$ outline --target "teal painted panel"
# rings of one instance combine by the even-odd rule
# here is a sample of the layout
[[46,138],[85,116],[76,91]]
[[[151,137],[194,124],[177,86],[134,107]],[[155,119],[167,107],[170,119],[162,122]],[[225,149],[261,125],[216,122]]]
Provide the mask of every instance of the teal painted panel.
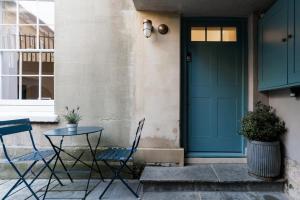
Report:
[[188,75],[189,83],[189,93],[188,124],[187,154],[196,153],[207,153],[211,152],[218,153],[242,153],[242,138],[238,133],[240,125],[240,120],[242,116],[242,81],[242,48],[239,42],[231,42],[227,43],[215,42],[200,43],[196,42],[192,42],[189,46],[192,56],[192,61],[189,65]]
[[291,36],[289,39],[289,49],[288,53],[289,57],[288,74],[288,82],[289,84],[300,83],[300,1],[298,0],[289,0],[289,35]]
[[259,89],[275,87],[287,85],[287,66],[288,60],[287,53],[288,47],[287,43],[288,13],[288,5],[286,0],[278,0],[273,6],[265,15],[261,21],[259,26],[260,34],[260,52],[259,61],[260,65],[259,74]]

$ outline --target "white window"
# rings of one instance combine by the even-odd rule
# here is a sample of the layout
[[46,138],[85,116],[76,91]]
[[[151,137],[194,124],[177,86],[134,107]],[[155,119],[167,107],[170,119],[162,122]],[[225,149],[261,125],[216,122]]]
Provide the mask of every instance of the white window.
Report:
[[54,114],[54,30],[54,0],[0,0],[0,119],[23,117],[29,117],[34,121],[55,121],[56,117]]

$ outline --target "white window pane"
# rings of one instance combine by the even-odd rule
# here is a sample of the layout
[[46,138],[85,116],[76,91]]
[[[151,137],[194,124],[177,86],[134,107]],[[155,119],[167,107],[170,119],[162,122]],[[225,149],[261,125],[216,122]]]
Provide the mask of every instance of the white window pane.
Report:
[[223,27],[222,30],[222,41],[230,42],[234,42],[237,41],[237,32],[236,27]]
[[191,30],[191,41],[205,41],[205,27],[192,27]]
[[221,28],[219,27],[207,27],[207,41],[221,41]]
[[15,49],[16,47],[16,26],[14,25],[0,25],[0,48],[3,49]]
[[16,24],[16,2],[12,1],[0,1],[0,24]]
[[2,73],[2,75],[18,75],[19,67],[19,53],[15,52],[0,52],[0,69]]
[[37,37],[36,39],[37,31],[37,26],[35,25],[23,25],[21,26],[20,27],[20,36],[19,34],[20,40],[20,49],[36,49],[37,47]]
[[42,75],[54,75],[54,53],[52,52],[50,53],[42,53]]
[[49,100],[54,99],[54,77],[42,77],[42,99]]
[[40,49],[54,49],[54,31],[53,27],[55,26],[44,25],[41,25],[39,28],[40,45]]
[[39,86],[39,77],[22,77],[22,99],[38,99],[39,89],[38,84]]
[[11,77],[4,76],[0,77],[0,99],[18,99],[18,94],[19,94],[18,90],[19,86],[19,77]]
[[35,1],[19,1],[19,24],[37,24],[37,2]]
[[38,75],[39,73],[39,58],[40,54],[36,52],[22,52],[22,74],[25,75]]
[[38,4],[38,11],[37,15],[39,19],[39,24],[54,24],[54,13],[55,13],[54,9],[55,9],[54,5],[55,5],[53,1],[49,0],[50,1],[39,1]]

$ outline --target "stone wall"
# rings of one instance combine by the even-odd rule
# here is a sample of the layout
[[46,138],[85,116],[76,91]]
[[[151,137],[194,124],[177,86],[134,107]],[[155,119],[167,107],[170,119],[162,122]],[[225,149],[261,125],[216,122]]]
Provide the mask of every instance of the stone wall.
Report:
[[286,187],[286,191],[289,196],[293,199],[296,200],[300,200],[300,163],[294,160],[288,159],[286,159],[286,164],[285,169],[286,167],[285,175],[288,180],[287,186]]

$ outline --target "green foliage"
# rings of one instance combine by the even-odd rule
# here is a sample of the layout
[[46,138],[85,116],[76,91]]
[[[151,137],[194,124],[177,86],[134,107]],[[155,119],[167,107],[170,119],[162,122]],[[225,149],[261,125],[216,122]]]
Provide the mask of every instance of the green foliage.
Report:
[[255,107],[254,111],[253,112],[249,112],[242,120],[241,127],[241,134],[243,135],[250,140],[252,140],[266,142],[278,141],[281,135],[283,135],[287,130],[284,121],[283,121],[276,115],[276,111],[270,106],[265,105],[260,102],[258,102]]
[[65,120],[66,120],[68,124],[78,124],[78,123],[82,118],[80,114],[79,113],[79,109],[81,108],[77,107],[76,109],[69,109],[67,105],[65,108],[66,110],[66,114],[64,115],[63,116]]

